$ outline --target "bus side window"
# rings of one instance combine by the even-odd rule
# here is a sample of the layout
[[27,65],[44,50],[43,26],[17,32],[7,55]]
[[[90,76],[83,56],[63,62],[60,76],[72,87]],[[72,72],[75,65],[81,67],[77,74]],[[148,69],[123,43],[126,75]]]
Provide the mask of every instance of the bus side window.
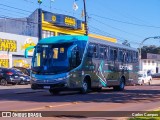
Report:
[[128,51],[126,51],[125,62],[127,62],[128,64],[129,60],[129,55]]
[[110,60],[115,60],[113,61],[117,60],[117,49],[111,48],[110,49]]
[[138,53],[138,52],[136,52],[136,63],[138,60],[138,56],[139,58]]
[[114,54],[113,49],[110,48],[110,60],[114,60]]
[[117,60],[117,51],[118,50],[114,49],[114,60]]
[[93,57],[94,51],[94,45],[90,43],[89,42],[87,53],[88,58],[89,57]]
[[108,51],[108,47],[105,47],[104,52],[104,58],[107,59],[108,59],[108,53],[109,55]]
[[98,58],[98,45],[94,45],[94,58]]
[[99,49],[100,55],[98,56],[102,59],[104,59],[104,52],[105,48],[102,46],[100,46]]
[[123,62],[126,62],[127,58],[126,51],[123,51]]
[[123,52],[122,50],[119,50],[118,61],[123,62],[123,57],[124,59]]

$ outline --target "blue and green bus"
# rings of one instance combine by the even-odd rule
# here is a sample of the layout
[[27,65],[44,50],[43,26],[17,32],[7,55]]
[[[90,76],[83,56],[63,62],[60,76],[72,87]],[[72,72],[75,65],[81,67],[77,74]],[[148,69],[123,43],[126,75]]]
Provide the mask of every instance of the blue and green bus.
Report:
[[[32,60],[31,69],[31,89],[48,89],[51,94],[56,94],[64,90],[78,90],[82,93],[86,93],[91,90],[100,90],[104,87],[113,87],[114,90],[120,90],[118,91],[124,90],[125,85],[137,80],[138,62],[138,53],[137,49],[126,46],[120,44],[109,42],[108,41],[94,38],[90,38],[87,36],[80,36],[67,35],[63,36],[58,36],[41,39],[34,48],[34,52]],[[27,48],[26,53],[27,55]]]

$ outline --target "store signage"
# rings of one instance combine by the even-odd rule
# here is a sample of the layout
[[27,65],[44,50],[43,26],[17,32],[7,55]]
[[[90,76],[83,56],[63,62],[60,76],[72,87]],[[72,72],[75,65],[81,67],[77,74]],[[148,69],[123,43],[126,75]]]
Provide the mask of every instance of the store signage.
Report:
[[8,68],[9,66],[9,59],[0,59],[0,67],[3,67]]
[[52,23],[56,26],[66,27],[74,29],[82,29],[82,25],[81,27],[82,21],[78,20],[74,17],[65,15],[58,14],[54,14],[49,12],[44,12],[46,11],[43,12],[44,16],[44,21],[46,21]]
[[9,59],[9,58],[8,54],[0,54],[0,59]]
[[69,26],[75,26],[76,24],[76,20],[74,18],[66,17],[65,18],[65,24]]
[[15,52],[17,51],[17,42],[15,40],[11,40],[3,39],[0,38],[0,51],[4,51]]
[[56,16],[52,16],[52,21],[55,22],[56,22]]

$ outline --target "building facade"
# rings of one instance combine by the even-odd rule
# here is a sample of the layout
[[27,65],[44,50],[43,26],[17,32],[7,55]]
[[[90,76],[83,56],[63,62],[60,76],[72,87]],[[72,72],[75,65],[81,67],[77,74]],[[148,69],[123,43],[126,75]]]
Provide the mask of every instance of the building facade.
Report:
[[152,72],[150,73],[160,73],[160,55],[158,54],[154,54],[149,53],[145,54],[142,54],[142,70],[144,71],[148,71],[148,70]]
[[[0,67],[11,67],[15,66],[26,67],[30,67],[32,55],[33,55],[33,50],[29,52],[29,58],[24,58],[24,51],[27,47],[36,45],[39,40],[43,38],[54,36],[65,35],[85,35],[86,31],[85,30],[84,22],[76,18],[71,16],[53,13],[39,9],[37,9],[29,16],[25,18],[1,18],[0,21]],[[91,37],[97,38],[113,42],[114,42],[118,41],[114,38],[106,37],[98,35],[89,34],[90,38]]]

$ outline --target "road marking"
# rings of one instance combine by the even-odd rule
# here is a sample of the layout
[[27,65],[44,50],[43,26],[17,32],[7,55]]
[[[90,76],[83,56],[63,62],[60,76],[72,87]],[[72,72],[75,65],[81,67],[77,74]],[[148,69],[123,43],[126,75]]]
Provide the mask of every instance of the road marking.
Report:
[[[75,104],[76,103],[74,102],[72,103],[63,104],[59,105],[54,105],[56,106],[49,105],[42,107],[34,108],[22,110],[12,110],[10,110],[15,112],[16,111],[16,112],[21,111],[33,111],[45,109],[54,108],[67,106]],[[77,105],[79,103],[77,102],[76,102]]]

